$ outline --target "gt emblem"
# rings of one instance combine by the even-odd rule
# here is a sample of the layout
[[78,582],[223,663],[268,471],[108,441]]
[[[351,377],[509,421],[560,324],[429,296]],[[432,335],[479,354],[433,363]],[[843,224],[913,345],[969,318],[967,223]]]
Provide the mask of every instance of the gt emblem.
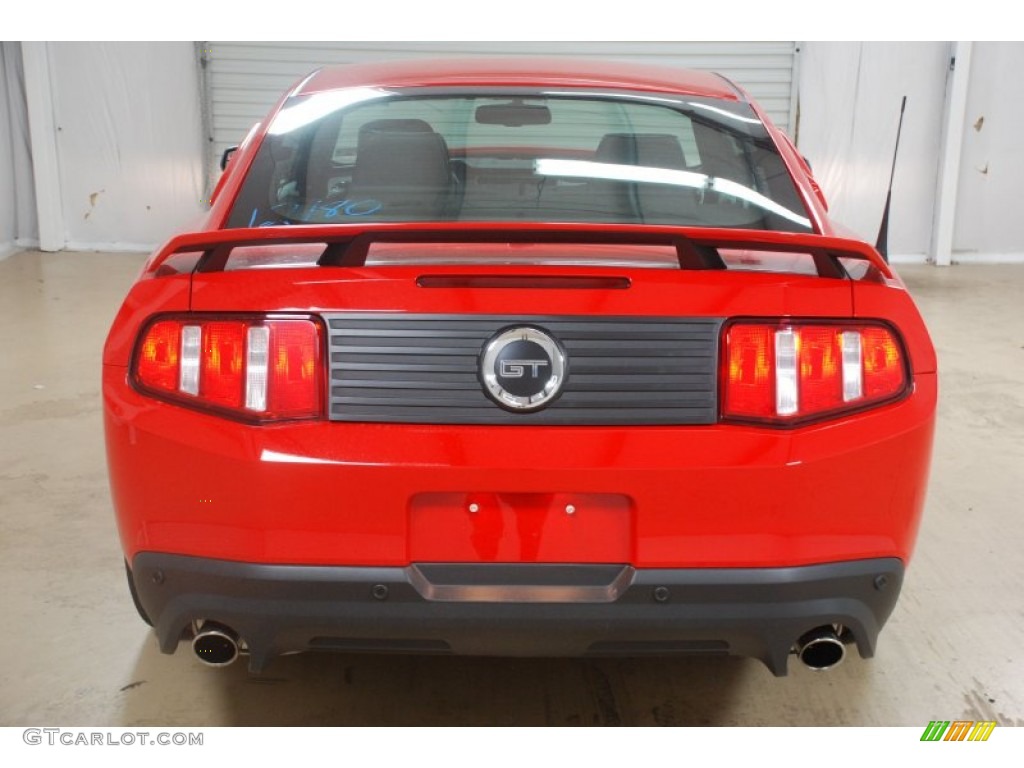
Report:
[[566,370],[566,356],[559,343],[547,333],[537,328],[525,326],[505,329],[487,343],[480,358],[480,377],[487,395],[498,404],[511,410],[525,412],[537,410],[552,401],[560,392],[564,383]]
[[524,376],[526,366],[531,368],[531,378],[537,378],[539,368],[550,365],[549,360],[500,360],[500,376],[503,378],[520,378]]

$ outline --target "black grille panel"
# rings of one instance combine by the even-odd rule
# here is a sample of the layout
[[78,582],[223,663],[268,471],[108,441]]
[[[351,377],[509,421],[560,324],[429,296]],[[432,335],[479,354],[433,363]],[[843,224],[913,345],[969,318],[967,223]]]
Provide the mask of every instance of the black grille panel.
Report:
[[[662,424],[710,424],[716,420],[718,333],[722,320],[673,318],[446,315],[411,315],[364,313],[323,313],[330,336],[330,418],[335,421],[440,424],[647,425]],[[568,372],[561,395],[544,409],[529,413],[508,412],[486,396],[478,376],[479,358],[486,343],[501,330],[520,325],[538,327],[559,340],[567,354]]]

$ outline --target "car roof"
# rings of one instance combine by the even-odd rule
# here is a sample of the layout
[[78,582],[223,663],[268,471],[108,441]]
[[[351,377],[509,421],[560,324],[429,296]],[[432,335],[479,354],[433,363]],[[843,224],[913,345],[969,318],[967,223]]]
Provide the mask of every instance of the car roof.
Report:
[[740,101],[746,101],[744,93],[720,74],[708,72],[638,64],[629,62],[555,57],[522,57],[510,58],[415,59],[388,62],[325,67],[314,72],[296,86],[291,95],[300,95],[351,87],[516,87],[618,89],[661,92]]

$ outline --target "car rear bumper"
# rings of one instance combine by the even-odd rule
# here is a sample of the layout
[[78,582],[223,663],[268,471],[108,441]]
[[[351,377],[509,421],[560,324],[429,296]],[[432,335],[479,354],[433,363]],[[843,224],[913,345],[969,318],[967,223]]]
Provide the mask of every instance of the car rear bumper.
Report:
[[637,568],[771,568],[891,557],[909,561],[925,497],[936,398],[935,375],[918,375],[913,394],[899,402],[834,421],[787,430],[725,424],[665,427],[516,427],[307,422],[254,426],[152,400],[128,387],[125,368],[104,368],[107,445],[112,494],[127,560],[142,552],[160,552],[248,563],[388,567],[430,562],[627,563]]
[[250,669],[260,671],[278,654],[310,650],[359,651],[514,656],[565,656],[726,654],[759,658],[777,675],[786,675],[788,657],[798,638],[821,625],[841,625],[850,632],[862,657],[873,656],[878,632],[892,611],[901,587],[904,569],[899,558],[881,558],[786,568],[638,569],[623,565],[485,564],[417,564],[405,567],[353,567],[255,564],[142,551],[133,560],[132,573],[141,604],[153,622],[162,651],[171,654],[194,621],[211,620],[233,629],[248,650]]

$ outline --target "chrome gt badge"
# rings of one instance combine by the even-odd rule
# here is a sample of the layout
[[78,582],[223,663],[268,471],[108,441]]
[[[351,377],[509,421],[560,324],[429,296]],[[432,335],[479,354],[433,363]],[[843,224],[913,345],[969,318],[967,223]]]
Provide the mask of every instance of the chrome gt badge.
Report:
[[497,403],[512,410],[525,412],[536,410],[546,405],[558,395],[565,381],[566,358],[561,346],[550,336],[539,329],[525,326],[508,329],[500,333],[487,343],[480,360],[480,376],[488,395]]

